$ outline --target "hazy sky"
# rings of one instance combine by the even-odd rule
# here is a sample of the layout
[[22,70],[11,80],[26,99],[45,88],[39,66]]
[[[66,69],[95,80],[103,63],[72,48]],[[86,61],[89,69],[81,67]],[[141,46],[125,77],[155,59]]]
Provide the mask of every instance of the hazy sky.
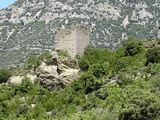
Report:
[[0,0],[0,9],[4,8],[14,3],[16,0]]

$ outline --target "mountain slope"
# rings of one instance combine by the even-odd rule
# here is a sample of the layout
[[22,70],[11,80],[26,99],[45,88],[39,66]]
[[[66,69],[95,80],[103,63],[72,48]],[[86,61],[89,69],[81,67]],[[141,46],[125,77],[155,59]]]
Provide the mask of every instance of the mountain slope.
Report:
[[70,0],[19,0],[7,8],[0,11],[0,62],[1,60],[0,66],[4,67],[14,65],[18,65],[26,60],[29,56],[36,55],[42,52],[53,48],[55,40],[54,38],[55,34],[55,30],[58,28],[69,27],[75,24],[85,24],[90,27],[91,37],[91,44],[102,48],[107,47],[112,49],[118,45],[121,39],[125,39],[126,37],[131,35],[139,39],[154,38],[157,34],[160,21],[159,22],[160,12],[160,0],[121,0]]
[[[93,47],[89,47],[85,50],[85,54],[76,61],[67,57],[62,54],[53,51],[50,53],[46,52],[37,57],[31,57],[22,67],[10,69],[11,70],[0,69],[0,119],[3,120],[72,120],[160,120],[160,53],[160,42],[154,41],[148,41],[142,42],[131,38],[123,42],[123,47],[121,47],[117,50],[113,51],[106,49],[101,50]],[[7,84],[5,83],[11,75],[11,77]],[[80,68],[80,72],[77,71],[76,68]],[[77,77],[75,70],[79,73]],[[71,75],[74,77],[67,79]],[[67,70],[70,75],[66,74]]]

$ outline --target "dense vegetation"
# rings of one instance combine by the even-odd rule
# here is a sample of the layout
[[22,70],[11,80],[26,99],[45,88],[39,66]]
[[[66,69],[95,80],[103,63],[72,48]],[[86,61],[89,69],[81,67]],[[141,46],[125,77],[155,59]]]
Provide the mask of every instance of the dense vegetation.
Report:
[[[17,119],[18,120],[29,120],[33,119],[37,120],[50,119],[78,120],[148,120],[160,120],[160,73],[159,75],[160,67],[160,51],[157,43],[156,45],[146,49],[141,41],[139,42],[132,38],[129,38],[129,40],[123,42],[121,47],[114,51],[110,51],[107,49],[102,50],[89,46],[87,47],[83,56],[81,57],[77,56],[81,70],[81,75],[74,81],[63,88],[59,87],[53,91],[49,91],[38,85],[36,79],[34,84],[31,83],[28,78],[24,78],[22,84],[18,85],[10,85],[0,84],[0,119],[4,120],[8,119],[9,120]],[[29,59],[25,65],[29,69],[36,66],[39,61],[43,60],[44,56],[51,57],[46,53],[37,58],[33,58]],[[4,78],[8,77],[8,72],[4,73],[0,70],[0,81],[5,83],[6,79],[2,80],[1,79],[4,75]]]

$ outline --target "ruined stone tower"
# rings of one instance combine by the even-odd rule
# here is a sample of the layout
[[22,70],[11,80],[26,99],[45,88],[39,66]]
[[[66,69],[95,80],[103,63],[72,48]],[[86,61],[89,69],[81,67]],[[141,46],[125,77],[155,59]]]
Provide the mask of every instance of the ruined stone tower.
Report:
[[83,55],[85,47],[89,44],[89,35],[90,37],[89,29],[85,26],[81,25],[77,25],[75,26],[70,29],[58,29],[56,32],[56,45],[55,49],[58,50],[64,50],[68,52],[71,57],[73,57],[77,54],[81,56],[82,55]]

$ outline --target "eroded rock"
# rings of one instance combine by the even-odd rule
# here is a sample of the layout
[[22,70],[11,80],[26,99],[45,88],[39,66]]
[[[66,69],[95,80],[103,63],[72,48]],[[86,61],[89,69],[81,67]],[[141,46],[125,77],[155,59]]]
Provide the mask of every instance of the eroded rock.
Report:
[[34,83],[34,81],[37,77],[37,75],[33,74],[28,74],[24,75],[12,76],[11,76],[8,82],[10,84],[21,84],[23,79],[26,77],[29,78],[32,83]]
[[57,86],[63,86],[73,81],[78,75],[79,69],[77,61],[70,58],[51,58],[51,59],[45,62],[41,62],[43,63],[36,69],[36,73],[38,77],[39,81],[39,84],[50,90],[54,90]]

